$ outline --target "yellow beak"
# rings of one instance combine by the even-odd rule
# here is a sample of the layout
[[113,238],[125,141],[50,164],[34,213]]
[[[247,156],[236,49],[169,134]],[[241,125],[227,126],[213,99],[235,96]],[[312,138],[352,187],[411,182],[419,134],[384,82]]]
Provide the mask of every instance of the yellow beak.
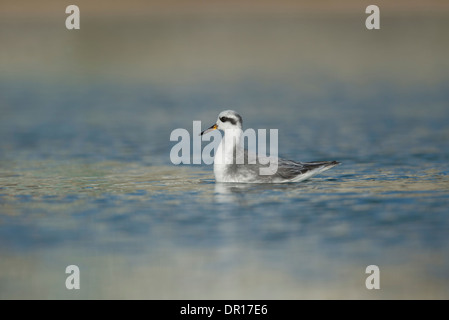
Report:
[[219,125],[215,124],[213,125],[207,129],[200,133],[200,135],[202,135],[214,130],[218,128],[218,126]]

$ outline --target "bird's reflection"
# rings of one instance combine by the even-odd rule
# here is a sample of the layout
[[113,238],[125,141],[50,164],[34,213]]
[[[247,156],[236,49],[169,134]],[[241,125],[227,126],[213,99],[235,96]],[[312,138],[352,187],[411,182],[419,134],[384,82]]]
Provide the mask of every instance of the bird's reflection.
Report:
[[251,184],[227,183],[215,183],[215,193],[214,197],[216,202],[221,203],[238,203],[243,201],[244,195],[251,190]]
[[264,184],[236,183],[215,183],[215,190],[214,198],[216,202],[221,203],[237,203],[242,204],[248,201],[248,196],[250,195],[252,199],[254,195],[261,195],[269,191],[280,191],[282,192],[287,190],[296,189],[302,186],[301,184],[293,183],[274,184],[270,183]]

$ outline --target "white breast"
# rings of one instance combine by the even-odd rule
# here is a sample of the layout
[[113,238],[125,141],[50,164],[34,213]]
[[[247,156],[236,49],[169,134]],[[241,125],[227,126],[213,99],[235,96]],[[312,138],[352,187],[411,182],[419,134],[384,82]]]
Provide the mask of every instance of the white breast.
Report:
[[226,175],[226,170],[228,166],[235,163],[236,161],[234,158],[234,151],[236,147],[240,147],[241,134],[242,130],[229,129],[231,130],[225,130],[225,134],[218,147],[214,159],[214,172],[215,178],[217,182],[235,182],[232,177]]

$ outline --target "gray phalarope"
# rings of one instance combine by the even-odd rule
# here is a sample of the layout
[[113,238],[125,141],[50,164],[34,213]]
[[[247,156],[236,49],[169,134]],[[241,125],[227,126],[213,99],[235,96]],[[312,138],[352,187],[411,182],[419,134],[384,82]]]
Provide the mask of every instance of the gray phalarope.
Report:
[[[307,179],[340,164],[338,161],[326,161],[300,162],[273,157],[260,156],[245,149],[243,145],[242,117],[236,112],[232,110],[225,110],[220,113],[215,124],[199,134],[202,135],[216,129],[223,130],[225,134],[222,139],[216,152],[214,159],[214,174],[217,182],[256,183],[273,183],[296,182],[302,181]],[[260,169],[264,168],[268,169],[267,163],[275,163],[275,169],[266,174],[262,174]],[[239,156],[245,158],[248,163],[236,161]]]

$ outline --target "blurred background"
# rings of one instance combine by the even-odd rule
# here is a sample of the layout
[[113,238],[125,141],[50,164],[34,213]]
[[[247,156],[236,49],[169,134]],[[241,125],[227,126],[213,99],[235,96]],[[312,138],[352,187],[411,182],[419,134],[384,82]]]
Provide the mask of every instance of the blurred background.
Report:
[[[448,212],[449,196],[448,162],[449,118],[449,3],[442,1],[276,1],[180,1],[19,1],[1,0],[0,11],[0,299],[108,298],[193,299],[416,298],[449,298]],[[308,182],[291,185],[256,186],[220,185],[214,182],[211,165],[174,166],[170,161],[170,133],[177,128],[191,130],[194,119],[209,127],[223,109],[233,109],[242,114],[245,128],[279,128],[279,155],[298,161],[337,160],[344,164]],[[65,266],[77,264],[81,272],[81,291],[65,289]],[[365,268],[373,263],[381,269],[381,291],[365,289]],[[380,30],[365,29],[366,9],[371,3],[380,7]],[[65,8],[73,3],[80,8],[80,30],[67,30]]]

